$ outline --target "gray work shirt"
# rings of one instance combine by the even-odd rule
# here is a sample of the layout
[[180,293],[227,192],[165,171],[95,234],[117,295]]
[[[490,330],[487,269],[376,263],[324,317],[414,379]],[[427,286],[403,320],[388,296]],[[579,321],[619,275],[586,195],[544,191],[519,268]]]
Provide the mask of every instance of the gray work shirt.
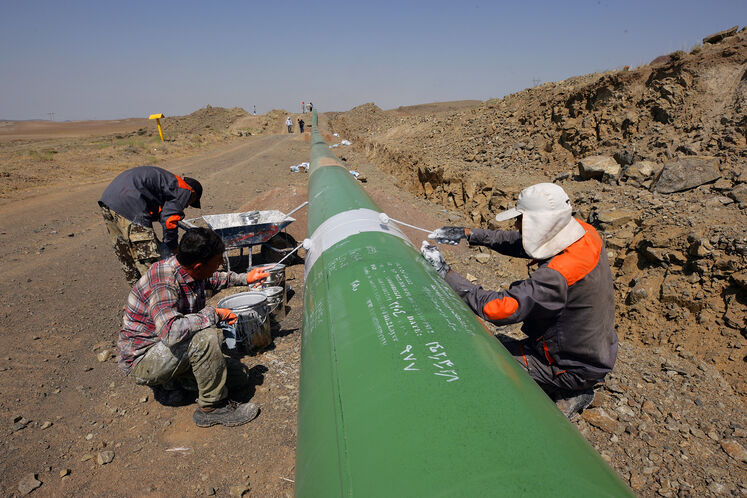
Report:
[[[477,315],[498,325],[522,322],[522,330],[530,339],[535,349],[543,354],[550,365],[559,371],[572,371],[582,379],[601,379],[613,368],[617,354],[618,340],[614,328],[615,311],[613,282],[603,240],[593,227],[581,222],[587,234],[553,258],[537,262],[539,266],[528,279],[512,283],[507,290],[497,291],[485,289],[468,281],[453,271],[447,274],[446,281]],[[471,245],[482,245],[506,255],[528,258],[522,247],[520,233],[516,231],[500,231],[473,229],[468,240]]]
[[190,201],[193,191],[183,179],[164,169],[153,166],[141,166],[125,171],[116,177],[104,191],[99,202],[134,223],[142,226],[151,227],[154,221],[160,221],[163,226],[163,242],[172,252],[176,249],[178,241],[177,222],[184,218],[184,210]]

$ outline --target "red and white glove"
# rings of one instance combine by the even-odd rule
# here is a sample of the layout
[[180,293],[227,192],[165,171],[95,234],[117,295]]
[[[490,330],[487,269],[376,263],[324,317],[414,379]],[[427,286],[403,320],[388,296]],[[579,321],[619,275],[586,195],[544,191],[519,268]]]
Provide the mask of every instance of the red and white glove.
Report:
[[216,308],[215,310],[219,322],[226,322],[230,325],[236,324],[238,316],[230,310],[225,308]]

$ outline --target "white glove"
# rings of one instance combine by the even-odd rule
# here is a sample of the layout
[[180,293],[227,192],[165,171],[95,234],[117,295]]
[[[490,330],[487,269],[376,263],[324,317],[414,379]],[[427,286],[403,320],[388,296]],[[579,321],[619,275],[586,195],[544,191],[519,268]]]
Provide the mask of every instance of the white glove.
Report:
[[434,239],[437,243],[441,244],[458,245],[461,239],[467,239],[465,227],[445,226],[435,230],[431,234],[427,235],[429,239]]
[[439,275],[440,275],[443,279],[450,270],[449,266],[445,261],[442,255],[436,246],[430,245],[427,241],[423,241],[421,247],[421,253],[428,263],[432,265]]

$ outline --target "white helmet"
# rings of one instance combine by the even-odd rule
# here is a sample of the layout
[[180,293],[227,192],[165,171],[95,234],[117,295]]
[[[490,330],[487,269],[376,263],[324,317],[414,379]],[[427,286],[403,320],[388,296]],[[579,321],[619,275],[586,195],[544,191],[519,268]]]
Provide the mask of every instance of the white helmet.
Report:
[[550,183],[541,183],[526,188],[520,192],[516,206],[495,216],[497,221],[504,221],[522,215],[522,244],[525,251],[529,256],[538,259],[546,259],[556,255],[581,238],[585,234],[585,230],[572,216],[572,210],[568,196],[560,186]]

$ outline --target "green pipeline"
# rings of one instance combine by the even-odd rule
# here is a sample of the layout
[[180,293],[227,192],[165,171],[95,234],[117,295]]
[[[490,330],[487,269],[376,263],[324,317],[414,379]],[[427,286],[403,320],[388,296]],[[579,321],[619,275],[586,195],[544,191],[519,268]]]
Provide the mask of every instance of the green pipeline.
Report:
[[308,226],[311,244],[307,252],[295,487],[297,497],[338,497],[632,496],[631,492],[570,423],[400,232],[377,221],[378,207],[328,147],[318,131],[316,112],[313,117]]

